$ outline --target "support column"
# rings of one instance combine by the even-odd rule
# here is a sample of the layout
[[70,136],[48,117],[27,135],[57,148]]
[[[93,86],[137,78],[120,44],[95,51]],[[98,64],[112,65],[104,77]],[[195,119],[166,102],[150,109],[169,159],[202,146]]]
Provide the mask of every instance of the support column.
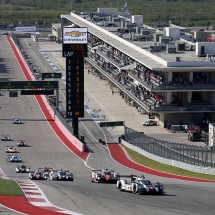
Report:
[[78,130],[79,132],[78,123],[78,117],[73,116],[72,124],[73,130],[73,134],[75,137],[79,139],[79,134]]
[[58,112],[59,110],[59,88],[56,88],[56,107],[55,107]]
[[168,82],[172,82],[172,72],[168,72]]
[[188,91],[187,94],[187,102],[190,103],[191,103],[192,99],[192,91]]
[[166,95],[166,103],[169,104],[171,103],[172,96],[172,92],[167,92]]
[[189,81],[192,82],[193,82],[193,72],[190,72],[189,75]]

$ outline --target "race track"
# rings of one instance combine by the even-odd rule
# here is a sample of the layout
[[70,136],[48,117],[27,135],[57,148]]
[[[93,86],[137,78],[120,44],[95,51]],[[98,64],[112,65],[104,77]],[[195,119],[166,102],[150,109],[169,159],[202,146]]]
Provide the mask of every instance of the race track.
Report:
[[[103,146],[96,141],[104,135],[86,113],[86,121],[80,124],[80,130],[85,135],[85,139],[92,152],[89,157],[86,163],[71,152],[67,148],[56,135],[45,118],[34,96],[20,96],[17,98],[10,98],[7,91],[0,98],[0,126],[1,134],[9,134],[14,141],[6,142],[1,142],[0,149],[0,166],[6,175],[13,179],[28,179],[27,174],[15,174],[16,163],[6,163],[6,154],[4,151],[5,146],[10,145],[15,145],[16,140],[24,139],[30,146],[28,147],[18,148],[19,152],[18,155],[22,157],[23,161],[26,165],[30,165],[31,170],[46,166],[55,169],[63,168],[74,173],[75,178],[74,182],[47,181],[36,181],[36,183],[43,191],[51,203],[65,209],[87,215],[104,215],[119,214],[123,215],[138,214],[150,214],[159,215],[163,214],[167,215],[180,214],[194,215],[211,214],[215,211],[215,207],[212,203],[215,190],[214,184],[210,183],[205,183],[189,182],[147,175],[146,176],[154,182],[158,181],[164,184],[165,188],[166,194],[162,196],[136,195],[129,193],[121,192],[115,188],[115,184],[99,184],[90,182],[90,168],[101,168],[106,167],[114,170],[122,174],[131,174],[136,172],[120,165],[111,158],[107,147]],[[0,40],[2,45],[0,66],[1,70],[0,75],[1,81],[9,79],[12,80],[25,80],[23,73],[5,37],[1,35]],[[20,118],[24,123],[20,125],[13,125],[11,119],[15,117]],[[113,143],[113,138],[107,132],[107,140]],[[61,85],[61,90],[65,89],[65,85]],[[50,66],[49,71],[52,71]],[[62,103],[64,98],[61,98]]]

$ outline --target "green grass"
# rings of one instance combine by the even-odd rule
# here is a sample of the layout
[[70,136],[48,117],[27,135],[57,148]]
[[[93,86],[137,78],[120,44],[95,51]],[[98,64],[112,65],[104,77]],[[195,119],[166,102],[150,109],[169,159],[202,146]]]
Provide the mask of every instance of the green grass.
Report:
[[164,164],[157,162],[142,155],[134,151],[123,145],[122,145],[132,160],[138,163],[153,169],[169,173],[184,176],[199,178],[204,179],[215,180],[215,175],[211,175],[198,173],[189,171],[179,168]]
[[11,180],[0,179],[0,195],[15,196],[24,196],[24,194],[21,188],[20,187],[15,181]]

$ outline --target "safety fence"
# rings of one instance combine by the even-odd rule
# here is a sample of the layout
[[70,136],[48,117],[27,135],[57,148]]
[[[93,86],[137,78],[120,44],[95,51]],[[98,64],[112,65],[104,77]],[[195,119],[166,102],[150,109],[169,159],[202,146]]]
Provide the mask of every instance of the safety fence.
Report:
[[201,146],[193,145],[178,143],[162,140],[157,139],[146,135],[142,132],[138,132],[132,129],[125,126],[125,133],[123,137],[123,139],[134,146],[135,146],[147,152],[163,158],[174,160],[193,165],[203,166],[206,167],[211,166],[209,167],[214,167],[215,163],[213,160],[214,152],[213,148],[208,146]]

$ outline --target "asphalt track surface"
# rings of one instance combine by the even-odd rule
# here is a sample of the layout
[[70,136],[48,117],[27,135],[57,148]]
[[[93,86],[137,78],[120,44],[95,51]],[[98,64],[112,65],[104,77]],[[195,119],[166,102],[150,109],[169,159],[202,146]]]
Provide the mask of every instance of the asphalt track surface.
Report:
[[[87,167],[100,168],[107,167],[123,174],[137,173],[112,160],[106,147],[101,145],[96,141],[101,134],[101,130],[94,125],[92,121],[83,122],[89,131],[83,131],[87,136],[87,144],[92,151],[85,165],[82,159],[79,158],[70,151],[68,149],[56,135],[45,118],[34,96],[20,96],[17,98],[9,98],[7,91],[0,99],[0,129],[3,134],[9,134],[14,141],[9,142],[2,142],[0,146],[0,165],[5,174],[9,177],[15,179],[27,179],[27,174],[16,174],[15,171],[16,164],[5,162],[6,155],[4,149],[6,145],[14,145],[17,139],[25,139],[31,147],[19,148],[19,154],[22,158],[24,163],[31,166],[31,170],[46,166],[56,169],[61,168],[67,169],[73,172],[75,176],[75,182],[36,181],[37,185],[41,188],[51,203],[65,209],[88,215],[95,214],[167,214],[213,214],[215,207],[213,204],[214,193],[215,189],[214,184],[208,183],[188,182],[149,175],[145,175],[154,182],[159,181],[164,184],[165,188],[166,194],[162,196],[136,195],[118,191],[113,184],[99,184],[90,182],[90,169]],[[25,80],[23,73],[11,49],[4,36],[0,36],[0,40],[2,45],[0,67],[1,69],[0,78],[9,78],[15,80]],[[13,125],[11,119],[15,117],[22,118],[24,123],[20,125]],[[111,135],[107,139],[111,141]],[[90,119],[89,116],[85,117]],[[14,70],[11,74],[9,73]]]

